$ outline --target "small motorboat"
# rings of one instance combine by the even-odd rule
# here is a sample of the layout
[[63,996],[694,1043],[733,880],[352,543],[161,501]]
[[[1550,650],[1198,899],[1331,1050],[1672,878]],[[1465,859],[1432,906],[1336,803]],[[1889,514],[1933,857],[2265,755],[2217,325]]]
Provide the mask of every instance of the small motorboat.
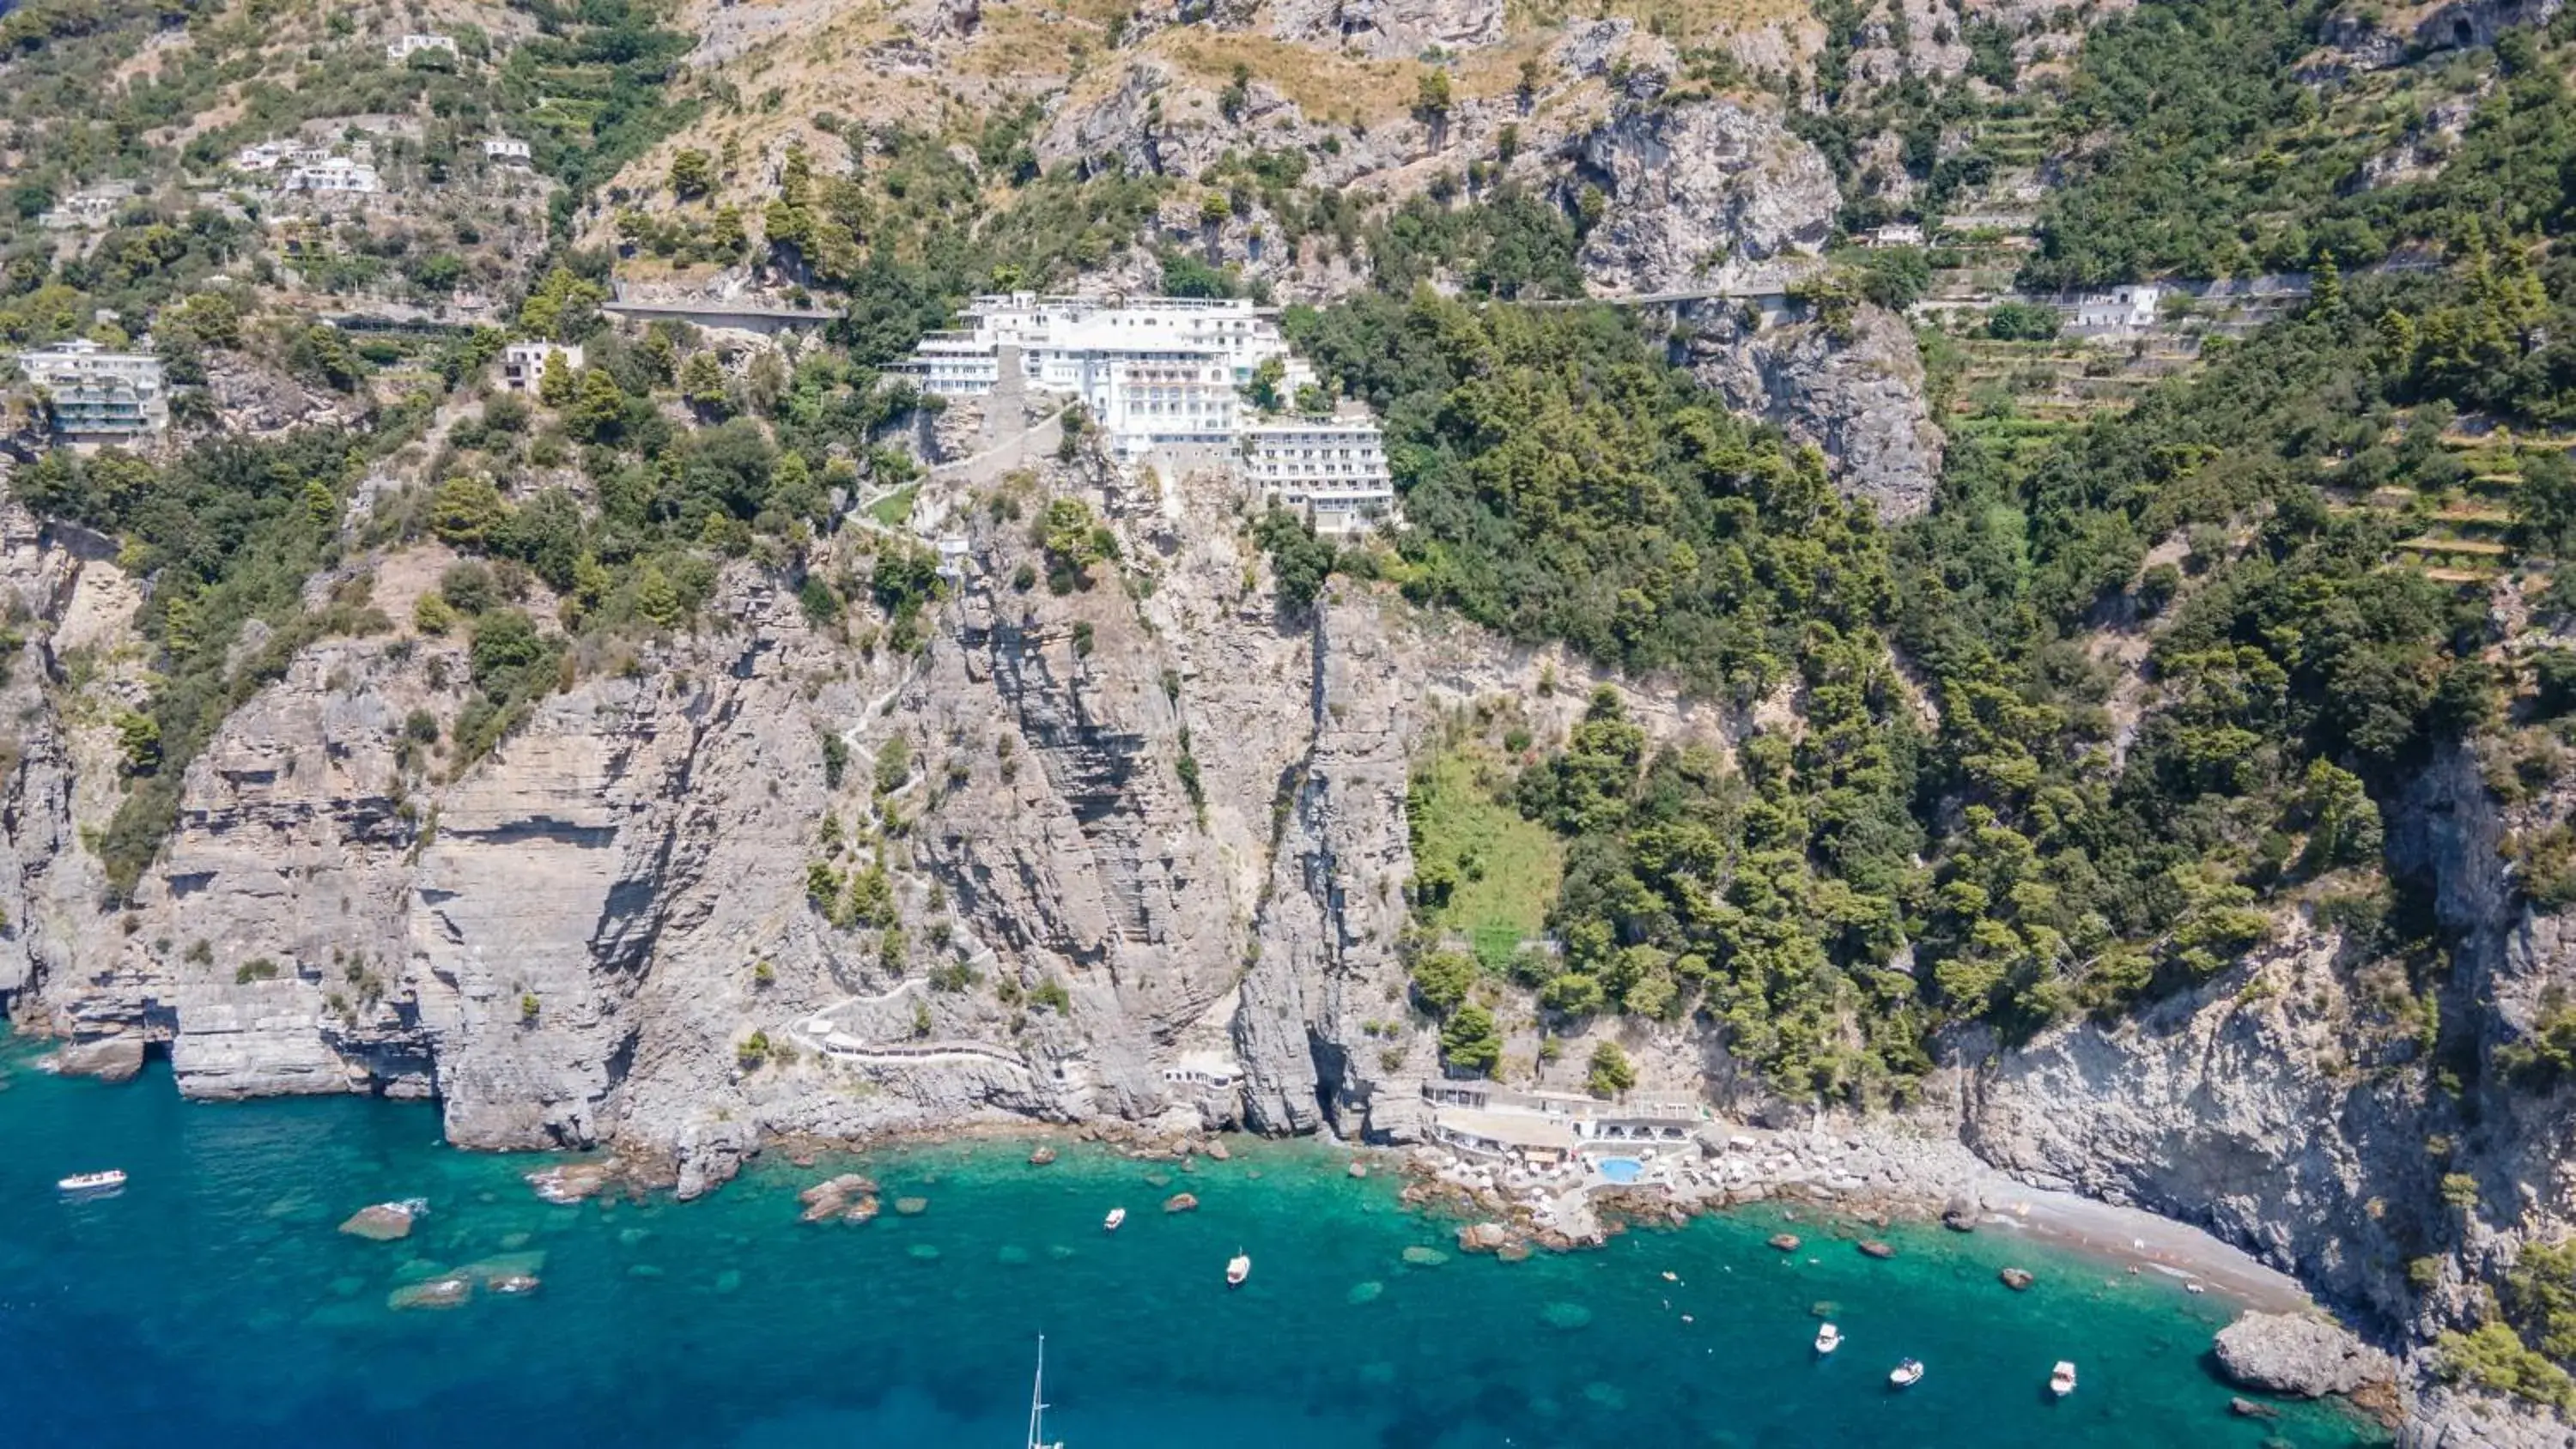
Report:
[[61,1192],[70,1195],[105,1195],[120,1190],[126,1184],[127,1176],[122,1170],[110,1169],[103,1171],[71,1175],[59,1180],[58,1187]]
[[1226,1269],[1226,1281],[1229,1287],[1240,1286],[1248,1277],[1251,1267],[1251,1258],[1239,1251],[1228,1263]]
[[1814,1341],[1814,1350],[1819,1355],[1830,1355],[1838,1349],[1842,1341],[1842,1337],[1837,1326],[1829,1321],[1820,1326]]
[[1924,1365],[1920,1361],[1909,1358],[1903,1360],[1890,1372],[1888,1380],[1891,1388],[1896,1389],[1908,1388],[1919,1382],[1925,1373]]
[[1104,1220],[1104,1231],[1114,1232],[1126,1221],[1127,1211],[1122,1207],[1115,1207],[1109,1212]]
[[2072,1393],[2076,1387],[2076,1366],[2070,1361],[2060,1361],[2055,1364],[2049,1382],[2049,1388],[2054,1396],[2062,1398]]

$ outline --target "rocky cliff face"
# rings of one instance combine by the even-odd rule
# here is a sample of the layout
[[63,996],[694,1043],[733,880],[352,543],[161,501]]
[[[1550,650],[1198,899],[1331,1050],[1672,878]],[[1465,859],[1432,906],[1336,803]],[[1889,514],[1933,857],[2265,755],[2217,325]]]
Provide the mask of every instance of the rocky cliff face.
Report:
[[1929,416],[1919,350],[1904,320],[1876,306],[1859,305],[1842,328],[1792,314],[1767,315],[1749,304],[1722,300],[1685,304],[1676,313],[1686,340],[1678,346],[1679,360],[1734,409],[1765,418],[1824,451],[1844,491],[1871,501],[1886,519],[1909,517],[1928,510],[1938,485],[1945,438]]
[[[2493,1312],[2487,1290],[2525,1241],[2559,1241],[2576,1228],[2576,1188],[2559,1147],[2576,1121],[2576,1091],[2533,1091],[2496,1067],[2496,1049],[2530,1036],[2544,996],[2576,980],[2564,917],[2531,914],[2517,902],[2499,849],[2506,822],[2468,750],[2444,750],[2391,809],[2391,862],[2428,892],[2450,948],[2450,971],[2422,984],[2309,916],[2285,921],[2276,944],[2204,986],[2115,1029],[2076,1025],[1989,1060],[1975,1077],[1963,1135],[1988,1160],[2025,1176],[2197,1223],[2294,1274],[2401,1345]],[[2420,1406],[2409,1444],[2562,1444],[2567,1433],[2522,1407],[2464,1397],[2436,1382],[2423,1355],[2411,1365]]]
[[1813,255],[1828,236],[1840,197],[1830,169],[1817,153],[1769,117],[1720,100],[1631,106],[1582,141],[1577,177],[1598,189],[1606,203],[1602,217],[1586,238],[1580,260],[1601,292],[1641,294],[1703,287],[1756,266]]

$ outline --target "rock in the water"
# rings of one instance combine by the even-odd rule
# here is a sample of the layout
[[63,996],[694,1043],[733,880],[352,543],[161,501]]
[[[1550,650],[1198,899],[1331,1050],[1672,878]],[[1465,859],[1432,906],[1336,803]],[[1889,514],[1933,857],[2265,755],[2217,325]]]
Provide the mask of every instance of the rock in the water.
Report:
[[1857,1244],[1858,1250],[1863,1254],[1876,1259],[1892,1259],[1897,1252],[1892,1245],[1880,1240],[1866,1239]]
[[1167,1213],[1176,1213],[1194,1210],[1199,1206],[1199,1200],[1192,1194],[1187,1192],[1175,1193],[1163,1202],[1163,1210]]
[[451,1275],[397,1288],[387,1297],[388,1306],[396,1310],[453,1308],[462,1305],[472,1297],[474,1289],[472,1280],[462,1275]]
[[1999,1274],[2000,1280],[2007,1286],[2016,1291],[2026,1291],[2035,1280],[2033,1274],[2026,1270],[2016,1267],[2004,1267]]
[[62,1046],[44,1061],[48,1069],[64,1075],[93,1077],[112,1084],[130,1082],[140,1073],[145,1057],[145,1043],[138,1035],[119,1035]]
[[2278,1411],[2273,1407],[2240,1397],[2233,1397],[2230,1401],[2230,1412],[2235,1416],[2247,1418],[2269,1419],[2278,1417]]
[[1942,1213],[1941,1220],[1944,1227],[1956,1232],[1972,1233],[1976,1230],[1978,1208],[1974,1199],[1963,1194],[1951,1196]]
[[1463,1252],[1495,1252],[1507,1245],[1511,1239],[1510,1231],[1499,1223],[1483,1222],[1459,1227],[1457,1234],[1458,1245]]
[[1033,1166],[1044,1166],[1053,1164],[1057,1159],[1056,1149],[1050,1145],[1041,1145],[1031,1152],[1028,1159],[1029,1164]]
[[562,1164],[527,1174],[526,1179],[541,1199],[560,1205],[580,1202],[598,1194],[604,1189],[617,1171],[617,1165],[612,1159]]
[[1230,1161],[1230,1151],[1222,1141],[1211,1140],[1206,1147],[1206,1155],[1212,1160],[1221,1162]]
[[513,1296],[533,1293],[540,1285],[540,1278],[531,1274],[504,1274],[488,1280],[486,1285],[489,1291],[496,1294]]
[[880,1199],[873,1194],[862,1195],[843,1212],[843,1221],[856,1224],[863,1224],[873,1220],[881,1211]]
[[397,1202],[375,1204],[359,1211],[339,1225],[340,1232],[378,1242],[399,1240],[408,1236],[414,1224],[415,1210],[410,1204]]
[[1365,1163],[1354,1161],[1348,1165],[1347,1172],[1348,1176],[1354,1179],[1365,1179],[1368,1175],[1368,1169]]
[[1783,1232],[1772,1235],[1768,1240],[1769,1246],[1784,1252],[1795,1252],[1801,1245],[1801,1239],[1793,1234]]
[[1414,1266],[1438,1266],[1448,1261],[1448,1255],[1435,1248],[1422,1245],[1405,1247],[1401,1255],[1403,1261]]
[[927,1197],[905,1196],[895,1199],[894,1208],[899,1215],[908,1217],[920,1215],[926,1211],[929,1204]]
[[2247,1313],[2217,1333],[2215,1347],[2219,1366],[2234,1384],[2259,1391],[2308,1398],[2351,1393],[2368,1385],[2393,1380],[2396,1366],[2388,1355],[2365,1344],[2342,1327],[2321,1318],[2287,1314]]

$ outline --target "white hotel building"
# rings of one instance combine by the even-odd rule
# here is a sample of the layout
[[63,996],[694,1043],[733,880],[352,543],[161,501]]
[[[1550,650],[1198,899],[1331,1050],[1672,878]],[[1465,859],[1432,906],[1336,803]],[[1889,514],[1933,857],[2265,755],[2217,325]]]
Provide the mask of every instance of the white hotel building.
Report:
[[902,369],[932,395],[978,399],[1015,384],[1080,400],[1106,435],[1116,459],[1131,468],[1160,460],[1225,462],[1264,498],[1307,513],[1320,532],[1345,535],[1394,519],[1394,494],[1373,420],[1358,419],[1264,421],[1243,393],[1264,364],[1276,358],[1284,370],[1277,390],[1284,400],[1315,381],[1312,369],[1292,355],[1275,322],[1244,299],[1099,300],[1018,293],[975,298],[961,313],[965,327],[928,335]]

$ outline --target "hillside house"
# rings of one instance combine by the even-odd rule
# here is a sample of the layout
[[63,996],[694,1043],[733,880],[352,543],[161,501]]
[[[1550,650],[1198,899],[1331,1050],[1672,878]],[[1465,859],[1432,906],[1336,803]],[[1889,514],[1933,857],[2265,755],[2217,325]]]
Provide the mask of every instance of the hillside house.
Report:
[[22,373],[43,393],[53,432],[74,443],[128,443],[157,436],[168,427],[169,407],[162,362],[150,353],[112,352],[92,340],[76,339],[19,354],[15,360]]

